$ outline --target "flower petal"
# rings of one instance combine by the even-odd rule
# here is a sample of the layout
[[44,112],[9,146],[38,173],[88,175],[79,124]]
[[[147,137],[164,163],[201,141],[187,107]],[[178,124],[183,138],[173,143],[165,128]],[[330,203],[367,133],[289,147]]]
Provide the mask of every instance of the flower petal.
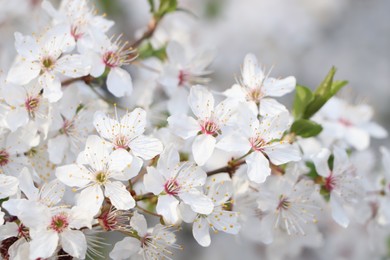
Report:
[[209,225],[206,219],[202,217],[199,217],[194,221],[192,231],[195,239],[200,245],[204,247],[208,247],[211,243],[211,240],[209,232]]
[[198,119],[203,119],[210,118],[211,114],[211,113],[214,109],[214,98],[210,91],[208,91],[205,87],[198,85],[191,87],[190,94],[188,98],[188,102],[192,110],[196,117],[200,118]]
[[120,210],[127,210],[135,207],[135,201],[129,192],[124,184],[118,181],[114,181],[116,182],[109,182],[105,184],[105,193],[106,197],[110,198],[110,200],[113,205],[116,208]]
[[184,139],[187,139],[196,135],[201,129],[200,125],[199,124],[194,118],[187,116],[183,114],[177,114],[170,116],[167,120],[169,125],[169,129],[176,135]]
[[215,147],[216,141],[215,137],[212,136],[207,134],[201,134],[196,137],[193,143],[192,147],[192,151],[194,158],[195,162],[200,166],[204,165],[211,156],[213,152]]
[[156,208],[157,213],[163,216],[165,222],[169,224],[174,224],[179,220],[177,207],[179,203],[179,202],[174,196],[168,195],[163,195],[159,196]]
[[253,152],[253,153],[247,156],[246,158],[247,168],[248,166],[247,172],[249,179],[250,180],[257,183],[261,183],[265,182],[266,178],[271,174],[271,170],[269,164],[269,162],[265,156],[260,152]]
[[56,177],[63,183],[68,186],[73,187],[84,187],[89,184],[92,180],[92,177],[89,171],[83,166],[82,166],[75,164],[69,164],[71,165],[67,165],[61,166],[56,168]]
[[135,155],[144,159],[145,160],[149,160],[153,158],[159,154],[163,151],[163,147],[162,143],[158,139],[151,137],[141,135],[131,141],[129,145],[130,148],[134,155]]
[[86,254],[87,248],[87,242],[85,236],[83,232],[78,230],[66,230],[60,234],[61,242],[63,250],[75,258],[84,259]]
[[141,248],[141,241],[133,237],[126,237],[120,241],[116,243],[113,249],[110,253],[109,255],[110,259],[117,260],[123,260],[128,259],[132,256],[136,254]]
[[129,73],[126,71],[118,67],[114,68],[112,68],[108,74],[107,81],[107,87],[108,89],[114,96],[119,97],[127,96],[131,94],[133,90],[132,80]]

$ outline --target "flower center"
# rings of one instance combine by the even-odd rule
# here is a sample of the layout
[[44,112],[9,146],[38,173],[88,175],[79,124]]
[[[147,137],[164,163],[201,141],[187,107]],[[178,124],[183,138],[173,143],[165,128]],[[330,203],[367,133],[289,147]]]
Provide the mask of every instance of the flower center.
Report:
[[98,171],[95,176],[96,182],[102,185],[103,184],[105,184],[108,178],[107,173],[103,171]]
[[74,25],[72,25],[71,28],[71,33],[72,37],[76,40],[80,39],[83,35],[84,34],[81,29],[80,26]]
[[4,166],[8,164],[9,160],[9,153],[5,150],[0,150],[0,166]]
[[141,241],[141,247],[143,248],[148,247],[149,243],[150,245],[152,241],[152,236],[151,238],[150,234],[147,234],[143,237],[142,237],[140,241]]
[[220,130],[218,126],[215,122],[211,121],[203,121],[205,122],[201,122],[201,132],[204,134],[214,135],[218,135]]
[[178,183],[176,179],[170,179],[172,180],[168,180],[164,185],[165,192],[170,195],[177,195],[179,193],[180,189],[179,183]]
[[46,70],[51,70],[54,66],[55,63],[54,60],[49,57],[44,57],[46,58],[43,58],[41,62],[43,66]]
[[248,101],[253,101],[257,103],[259,103],[260,100],[263,96],[263,92],[262,94],[261,88],[253,88],[255,89],[251,89],[247,94],[247,97],[246,97]]
[[178,81],[178,86],[184,86],[189,80],[189,75],[190,77],[189,73],[182,70],[180,70],[179,73],[178,77],[179,83]]
[[283,209],[281,210],[286,210],[291,206],[291,202],[282,194],[283,195],[280,195],[279,199],[279,203],[277,207],[278,210]]
[[115,149],[123,149],[127,150],[128,146],[128,138],[126,136],[122,135],[118,135],[114,138],[116,139],[114,141]]
[[335,188],[336,184],[336,181],[332,173],[327,177],[325,178],[325,182],[324,186],[326,190],[330,192],[331,191]]
[[63,125],[61,129],[60,128],[60,133],[64,134],[68,136],[72,134],[75,130],[75,125],[74,127],[73,121],[65,119],[64,120]]
[[353,126],[352,121],[351,123],[348,119],[342,118],[339,119],[339,123],[340,123],[345,126],[348,127]]
[[52,219],[50,226],[50,230],[51,229],[57,232],[57,233],[61,233],[62,232],[68,227],[69,223],[68,219],[66,215],[67,214],[61,213],[60,214],[53,216]]
[[258,151],[262,151],[263,146],[266,145],[267,142],[263,139],[261,137],[257,136],[258,137],[250,138],[249,141],[251,145],[253,150]]
[[111,51],[107,52],[106,52],[103,57],[103,61],[105,65],[111,68],[119,66],[121,62],[120,57],[118,54],[118,53]]
[[25,106],[28,112],[31,113],[35,112],[37,109],[39,105],[40,100],[39,99],[39,98],[28,97],[25,102]]

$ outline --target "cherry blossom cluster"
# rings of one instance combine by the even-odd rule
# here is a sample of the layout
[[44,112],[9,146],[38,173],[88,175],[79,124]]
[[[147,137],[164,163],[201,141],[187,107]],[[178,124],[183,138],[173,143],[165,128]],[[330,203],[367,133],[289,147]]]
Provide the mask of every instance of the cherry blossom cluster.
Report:
[[[191,39],[195,26],[186,13],[180,13],[176,0],[151,1],[151,23],[137,33],[135,42],[126,41],[128,36],[112,32],[114,22],[98,12],[89,0],[63,0],[59,7],[46,0],[34,4],[35,11],[48,18],[45,24],[32,34],[23,32],[24,27],[14,33],[14,58],[3,66],[0,81],[0,254],[3,259],[139,259],[174,259],[176,252],[183,250],[183,243],[175,237],[188,229],[196,242],[206,248],[223,232],[243,240],[265,245],[266,254],[297,255],[305,248],[318,248],[323,240],[331,239],[333,226],[363,228],[372,239],[372,255],[387,256],[386,237],[390,235],[390,152],[382,146],[380,158],[370,148],[370,138],[387,138],[386,130],[373,121],[374,113],[368,104],[357,104],[335,96],[348,82],[334,80],[335,68],[331,70],[316,90],[299,85],[293,76],[274,77],[262,67],[254,54],[247,54],[230,86],[215,86],[209,66],[217,53]],[[291,109],[281,103],[280,97],[295,92],[294,103]],[[10,12],[5,21],[25,18]],[[108,233],[115,233],[121,238],[114,242],[108,238]]]

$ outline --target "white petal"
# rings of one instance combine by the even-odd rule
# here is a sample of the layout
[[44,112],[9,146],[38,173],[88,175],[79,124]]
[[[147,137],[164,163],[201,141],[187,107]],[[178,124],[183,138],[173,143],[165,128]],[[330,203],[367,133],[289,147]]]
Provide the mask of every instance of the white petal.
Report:
[[40,202],[44,204],[49,207],[52,207],[57,204],[61,201],[64,195],[65,191],[65,187],[58,179],[54,179],[54,180],[44,184],[40,190]]
[[147,172],[148,172],[145,176],[144,174],[143,182],[146,190],[155,194],[156,195],[160,194],[164,189],[164,185],[165,181],[163,177],[160,173],[159,171],[152,167],[147,167]]
[[342,205],[339,197],[333,192],[331,194],[330,202],[332,210],[332,218],[341,226],[345,228],[348,227],[349,223],[349,219]]
[[228,152],[239,152],[243,154],[247,152],[251,149],[251,146],[249,140],[245,138],[240,134],[235,132],[233,133],[228,135],[224,135],[216,145],[217,148]]
[[269,162],[261,152],[253,152],[253,153],[247,156],[246,158],[247,168],[248,166],[247,173],[250,180],[257,183],[261,183],[265,182],[266,178],[271,174],[271,170],[269,166]]
[[211,114],[211,111],[215,110],[214,109],[214,98],[210,91],[209,92],[206,88],[199,85],[198,85],[191,87],[190,94],[188,98],[188,102],[193,112],[199,119],[203,119],[210,118]]
[[69,148],[69,141],[65,134],[64,136],[62,134],[48,140],[48,147],[47,149],[49,154],[49,158],[52,163],[56,164],[60,164]]
[[136,210],[130,221],[130,225],[133,229],[137,231],[138,235],[142,237],[146,235],[147,233],[147,223],[145,217],[141,214],[139,214]]
[[198,190],[194,189],[186,192],[181,192],[180,191],[179,196],[183,201],[183,202],[189,205],[193,211],[194,211],[201,214],[206,214],[206,215],[210,214],[213,210],[214,206],[210,198],[205,195],[201,192]]
[[18,235],[19,227],[15,222],[6,222],[5,224],[0,226],[0,240],[2,241],[10,237],[13,237]]
[[94,77],[96,78],[101,76],[104,73],[106,66],[103,61],[102,57],[94,52],[90,52],[92,53],[87,53],[87,57],[90,61],[91,65],[91,69],[90,74]]
[[328,160],[330,155],[330,151],[328,149],[324,148],[323,148],[319,154],[312,158],[315,165],[315,167],[319,175],[320,175],[323,177],[328,177],[330,173],[330,170],[328,164]]
[[26,196],[29,200],[38,200],[38,195],[39,191],[38,188],[35,187],[31,174],[28,169],[28,168],[24,167],[20,174],[20,181],[19,186],[21,190]]
[[14,37],[15,35],[15,48],[20,55],[26,58],[31,61],[36,60],[40,54],[40,47],[37,43],[36,39],[30,36],[25,36],[18,32],[15,32]]
[[250,53],[245,56],[244,61],[242,72],[242,78],[243,82],[247,87],[251,88],[260,87],[264,79],[264,75],[263,72],[258,64],[257,58],[252,54]]
[[[109,160],[109,151],[111,147],[110,147],[109,143],[102,139],[98,136],[94,135],[89,135],[86,142],[86,147],[84,153],[83,152],[84,159],[94,168],[92,169],[99,170],[103,170],[106,166],[106,164]],[[82,158],[80,158],[80,162],[78,157],[78,163],[82,162]]]
[[179,206],[179,212],[182,220],[187,223],[193,223],[195,219],[198,215],[197,213],[192,210],[190,206],[184,203],[180,203]]
[[132,82],[132,80],[129,73],[126,71],[122,69],[117,67],[118,68],[112,68],[108,74],[107,81],[107,87],[108,89],[114,96],[119,97],[127,96],[131,94],[133,89]]
[[94,115],[93,123],[96,129],[100,136],[104,138],[112,141],[115,137],[120,131],[120,126],[119,122],[109,117],[105,113],[101,111],[97,111]]
[[48,99],[48,101],[52,103],[57,101],[60,100],[63,95],[61,88],[61,83],[59,79],[53,75],[52,75],[48,73],[45,73],[39,77],[39,81],[40,85],[44,88],[43,97]]
[[77,204],[76,205],[81,207],[88,211],[92,214],[94,215],[98,213],[103,202],[104,198],[103,192],[100,186],[98,185],[92,185],[82,190],[77,200]]
[[121,130],[124,135],[132,137],[138,136],[144,133],[146,126],[147,121],[146,120],[146,111],[140,108],[136,108],[131,112],[126,113],[121,119],[120,122],[122,126]]
[[61,242],[63,250],[72,256],[80,259],[84,259],[86,254],[87,248],[87,242],[84,233],[78,230],[66,230],[60,234]]
[[192,152],[196,163],[201,166],[204,165],[211,156],[213,152],[215,147],[216,141],[215,137],[212,136],[207,134],[201,134],[196,137],[193,143],[192,148]]
[[8,197],[17,193],[18,189],[19,182],[17,178],[12,176],[8,176],[3,174],[0,174],[0,199],[2,199]]
[[157,139],[155,138],[142,135],[141,135],[131,141],[129,145],[130,148],[133,154],[144,159],[145,160],[149,160],[153,158],[159,154],[163,151],[163,146],[161,142]]
[[12,66],[8,73],[7,77],[7,81],[16,84],[24,85],[30,82],[32,79],[37,78],[41,70],[41,65],[37,62],[33,62],[25,61],[19,60],[21,61],[16,61]]
[[5,123],[7,127],[8,128],[13,132],[17,130],[20,127],[26,125],[29,121],[29,116],[26,109],[22,108],[14,108],[16,109],[11,109],[6,115],[5,119]]
[[264,98],[260,101],[259,110],[260,115],[268,117],[272,117],[276,116],[281,113],[287,111],[286,107],[275,100],[270,98]]
[[167,46],[166,50],[169,61],[174,64],[181,65],[186,65],[184,64],[188,61],[187,60],[184,48],[177,42],[173,41],[170,41]]
[[158,162],[158,164],[157,164],[159,169],[166,169],[171,168],[178,164],[180,161],[180,156],[178,152],[173,146],[174,145],[168,145],[160,155]]
[[290,76],[286,78],[278,80],[280,79],[269,78],[265,80],[263,90],[265,95],[269,96],[278,97],[282,96],[293,91],[295,89],[296,81],[295,77]]
[[156,208],[157,213],[163,216],[164,217],[164,221],[169,224],[174,224],[179,220],[178,215],[177,207],[179,203],[179,202],[174,196],[168,195],[163,195],[159,196]]
[[58,245],[58,242],[59,238],[57,233],[53,231],[49,231],[43,230],[38,233],[38,232],[31,233],[34,234],[33,238],[30,243],[30,259],[34,259],[43,258],[43,259],[51,257],[54,253]]
[[201,217],[198,217],[193,224],[192,232],[195,239],[200,245],[204,247],[208,247],[211,243],[211,240],[209,232],[209,224],[205,218]]
[[184,139],[187,139],[196,135],[201,129],[200,125],[199,124],[194,118],[187,116],[183,114],[176,114],[171,116],[167,119],[169,126],[169,128],[174,134],[179,136]]
[[348,143],[358,150],[363,150],[368,148],[370,143],[370,137],[368,133],[356,127],[348,127],[346,133],[345,137]]
[[111,259],[116,260],[123,260],[128,259],[132,256],[136,254],[141,248],[141,244],[140,240],[137,239],[132,237],[125,237],[124,239],[116,243],[112,251],[111,251],[109,255]]
[[121,180],[121,181],[128,180],[138,175],[143,165],[143,160],[138,157],[133,157],[132,163],[131,163],[130,167],[125,168],[123,174],[122,172],[123,179],[116,176],[116,179]]
[[234,84],[232,87],[223,92],[224,95],[230,98],[234,98],[239,100],[242,101],[246,101],[246,93],[243,88],[239,85],[238,84]]
[[76,164],[69,164],[71,165],[67,165],[61,166],[56,168],[56,177],[63,183],[68,186],[73,187],[84,187],[92,181],[92,176],[89,171],[82,166],[80,166]]
[[276,143],[266,147],[263,149],[264,151],[268,156],[270,160],[273,164],[278,165],[284,164],[288,162],[295,161],[299,161],[301,158],[299,150],[297,146],[290,144],[286,142],[287,143]]
[[85,62],[85,58],[81,55],[76,54],[72,54],[70,55],[66,55],[62,57],[55,63],[55,67],[54,69],[61,74],[70,77],[75,78],[87,75],[90,71],[90,66]]
[[133,208],[135,205],[135,201],[129,192],[124,184],[118,181],[114,182],[109,182],[105,184],[105,193],[106,197],[110,198],[110,200],[113,205],[116,208],[120,210],[127,210]]
[[133,158],[126,150],[122,149],[118,149],[114,151],[109,155],[109,162],[108,167],[110,172],[122,172],[126,167],[130,167],[131,164],[133,160]]
[[386,138],[388,135],[387,131],[381,126],[380,125],[373,122],[370,122],[363,124],[361,127],[366,131],[373,137],[378,138]]

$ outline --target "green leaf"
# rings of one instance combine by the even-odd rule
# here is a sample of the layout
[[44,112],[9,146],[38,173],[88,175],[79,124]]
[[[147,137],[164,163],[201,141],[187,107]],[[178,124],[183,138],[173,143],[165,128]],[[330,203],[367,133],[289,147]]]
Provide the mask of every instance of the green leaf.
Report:
[[322,82],[317,88],[314,93],[314,99],[308,104],[304,113],[303,118],[308,119],[312,117],[323,105],[343,87],[349,82],[345,81],[337,81],[333,82],[334,76],[336,72],[336,68],[334,67],[333,66],[325,78]]
[[305,86],[297,85],[296,87],[293,107],[293,111],[292,111],[294,118],[298,119],[302,117],[305,111],[307,106],[314,98],[314,96],[311,90]]
[[165,46],[159,49],[154,49],[150,42],[147,42],[147,43],[140,46],[138,50],[139,55],[139,59],[144,59],[152,57],[155,57],[163,61],[164,60],[166,59],[166,48]]
[[150,6],[150,12],[153,13],[154,13],[155,9],[155,5],[154,0],[148,0],[148,2]]
[[304,119],[298,119],[292,124],[291,128],[291,132],[292,132],[299,136],[306,138],[316,136],[322,131],[322,126],[310,120]]
[[160,4],[158,9],[155,13],[154,16],[158,21],[168,13],[173,12],[177,9],[177,0],[160,0]]

